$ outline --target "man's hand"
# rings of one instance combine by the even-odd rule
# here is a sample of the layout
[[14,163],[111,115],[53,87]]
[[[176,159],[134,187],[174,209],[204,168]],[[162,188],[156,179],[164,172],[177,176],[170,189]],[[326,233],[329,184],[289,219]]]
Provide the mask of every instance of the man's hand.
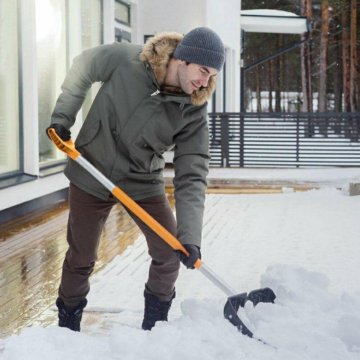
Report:
[[47,136],[49,137],[48,132],[49,129],[54,129],[57,135],[64,141],[70,140],[71,136],[71,132],[63,126],[64,125],[54,123],[47,128],[46,131]]
[[175,251],[176,255],[183,264],[189,269],[194,269],[194,265],[196,261],[196,260],[201,259],[201,254],[200,249],[198,246],[190,244],[183,244],[184,248],[189,252],[189,256],[186,256],[181,250],[177,250]]

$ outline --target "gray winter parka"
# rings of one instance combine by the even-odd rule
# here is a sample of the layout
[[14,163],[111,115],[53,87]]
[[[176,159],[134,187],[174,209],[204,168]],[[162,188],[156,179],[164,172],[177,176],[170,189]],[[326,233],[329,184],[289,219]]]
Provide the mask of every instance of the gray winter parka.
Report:
[[[135,200],[142,199],[164,193],[164,182],[162,173],[165,163],[162,153],[174,147],[174,160],[175,172],[174,183],[178,232],[177,237],[184,244],[194,244],[200,246],[209,154],[208,150],[207,101],[215,86],[215,80],[211,77],[208,87],[197,90],[190,96],[183,93],[160,91],[166,72],[166,68],[171,56],[182,37],[179,33],[162,33],[149,40],[144,47],[132,44],[120,43],[99,46],[85,51],[76,58],[65,79],[50,122],[61,124],[69,130],[74,123],[77,113],[81,107],[88,90],[94,82],[103,82],[75,142],[76,147],[94,166]],[[107,190],[75,162],[69,158],[65,173],[71,182],[83,190],[102,199],[108,199],[109,195]]]

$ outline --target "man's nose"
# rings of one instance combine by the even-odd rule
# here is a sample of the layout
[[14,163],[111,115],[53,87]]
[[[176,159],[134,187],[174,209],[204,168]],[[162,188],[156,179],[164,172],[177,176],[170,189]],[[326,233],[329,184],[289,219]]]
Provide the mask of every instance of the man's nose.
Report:
[[201,81],[201,86],[206,87],[208,85],[209,77],[210,76],[206,76],[202,78]]

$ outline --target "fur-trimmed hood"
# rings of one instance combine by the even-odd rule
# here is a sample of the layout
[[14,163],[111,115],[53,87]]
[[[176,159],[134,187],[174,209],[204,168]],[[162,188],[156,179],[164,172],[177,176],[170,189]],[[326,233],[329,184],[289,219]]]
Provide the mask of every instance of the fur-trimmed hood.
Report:
[[[182,39],[184,35],[174,32],[163,32],[152,37],[146,42],[140,55],[140,60],[149,63],[153,71],[159,85],[163,84],[166,74],[167,67],[171,57],[177,46]],[[191,94],[191,103],[197,106],[203,105],[211,97],[216,85],[216,81],[214,77],[210,77],[207,87],[198,89]]]

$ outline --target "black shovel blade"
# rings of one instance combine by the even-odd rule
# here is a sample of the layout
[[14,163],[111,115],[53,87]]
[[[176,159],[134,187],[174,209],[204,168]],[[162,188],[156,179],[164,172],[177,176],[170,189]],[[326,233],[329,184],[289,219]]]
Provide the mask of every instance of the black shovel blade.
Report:
[[225,318],[229,320],[234,326],[236,326],[241,333],[252,338],[253,334],[242,321],[237,314],[239,308],[245,306],[246,301],[250,301],[256,306],[259,302],[270,303],[274,303],[276,296],[274,292],[269,288],[261,288],[263,289],[252,290],[249,294],[243,293],[229,297],[225,305],[224,310],[224,314]]
[[253,334],[242,321],[237,314],[237,312],[240,306],[243,308],[247,299],[247,293],[241,293],[243,294],[236,295],[229,297],[225,305],[224,310],[224,314],[225,318],[229,320],[241,333],[252,338]]

